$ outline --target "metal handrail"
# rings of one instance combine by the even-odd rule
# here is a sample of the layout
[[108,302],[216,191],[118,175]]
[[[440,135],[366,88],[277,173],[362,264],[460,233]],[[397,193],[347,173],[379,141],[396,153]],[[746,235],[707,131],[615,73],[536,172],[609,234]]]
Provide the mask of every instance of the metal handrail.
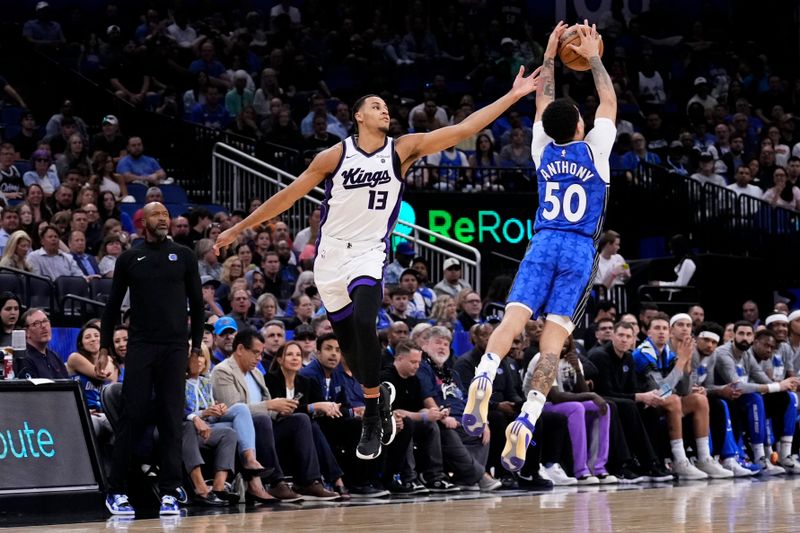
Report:
[[[269,164],[223,143],[216,143],[212,150],[212,202],[224,205],[228,203],[234,208],[243,208],[241,176],[234,176],[230,198],[230,202],[225,202],[223,198],[217,161],[224,162],[239,170],[248,172],[281,189],[288,187],[297,177],[279,168]],[[470,273],[475,273],[468,280],[476,291],[480,292],[481,276],[481,254],[476,248],[407,221],[400,219],[397,224],[411,229],[411,234],[399,232],[395,226],[391,236],[405,239],[416,244],[430,253],[455,258],[468,267],[464,269],[466,278]],[[303,199],[315,206],[320,206],[325,193],[322,188],[316,187]],[[433,240],[442,244],[434,244]]]

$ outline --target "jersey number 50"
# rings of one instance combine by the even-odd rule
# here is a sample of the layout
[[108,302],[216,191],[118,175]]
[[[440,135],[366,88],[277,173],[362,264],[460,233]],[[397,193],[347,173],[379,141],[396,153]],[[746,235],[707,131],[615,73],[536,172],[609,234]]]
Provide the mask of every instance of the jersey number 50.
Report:
[[[548,220],[553,220],[557,218],[562,211],[565,219],[573,223],[581,220],[586,212],[587,200],[585,189],[580,184],[572,184],[565,189],[561,198],[556,194],[559,190],[561,184],[556,182],[547,182],[543,202],[550,205],[542,212],[543,217]],[[575,209],[572,208],[575,197],[577,197],[577,205]]]

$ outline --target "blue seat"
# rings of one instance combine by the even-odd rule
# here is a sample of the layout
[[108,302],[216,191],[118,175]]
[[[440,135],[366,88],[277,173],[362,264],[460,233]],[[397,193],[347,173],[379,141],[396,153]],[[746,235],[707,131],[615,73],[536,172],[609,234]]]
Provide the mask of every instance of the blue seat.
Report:
[[29,171],[33,169],[32,163],[28,160],[15,160],[13,164],[17,169],[21,176],[22,175]]
[[143,207],[143,203],[119,203],[118,206],[121,212],[129,215],[132,219],[134,215],[137,211]]
[[127,185],[128,193],[134,197],[138,203],[144,203],[146,194],[147,188],[146,186],[138,183],[131,183]]
[[187,204],[183,203],[178,204],[174,203],[165,203],[165,207],[168,209],[171,219],[183,215],[189,211],[189,207]]
[[164,204],[188,204],[189,200],[185,190],[179,185],[163,185],[159,187],[164,195]]

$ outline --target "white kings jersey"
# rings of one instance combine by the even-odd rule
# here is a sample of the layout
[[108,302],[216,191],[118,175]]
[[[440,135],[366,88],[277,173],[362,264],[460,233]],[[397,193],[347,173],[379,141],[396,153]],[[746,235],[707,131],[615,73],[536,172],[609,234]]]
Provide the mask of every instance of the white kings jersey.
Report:
[[395,140],[387,136],[384,146],[369,155],[357,147],[354,135],[344,139],[341,158],[336,168],[324,181],[325,197],[322,206],[319,239],[331,238],[350,244],[376,244],[386,242],[396,222],[399,213],[404,183],[402,179],[399,158],[395,152]]

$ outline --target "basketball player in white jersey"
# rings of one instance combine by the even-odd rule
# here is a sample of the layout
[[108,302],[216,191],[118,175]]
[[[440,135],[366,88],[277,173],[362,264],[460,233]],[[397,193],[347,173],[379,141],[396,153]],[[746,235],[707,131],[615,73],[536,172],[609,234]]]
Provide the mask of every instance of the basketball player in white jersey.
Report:
[[353,106],[357,134],[318,154],[296,181],[269,199],[245,219],[221,234],[215,243],[215,251],[232,244],[240,233],[280,215],[311,190],[324,182],[325,191],[314,271],[315,282],[347,362],[364,391],[365,407],[361,439],[355,452],[360,459],[375,459],[394,437],[396,430],[391,410],[394,392],[390,385],[380,383],[381,351],[376,329],[376,321],[382,298],[382,278],[392,231],[399,212],[405,174],[414,162],[427,155],[440,152],[481,131],[518,100],[536,89],[539,69],[526,78],[522,66],[510,91],[498,100],[475,112],[460,123],[427,133],[411,134],[394,139],[387,136],[390,119],[388,107],[380,97],[373,95],[362,96]]

